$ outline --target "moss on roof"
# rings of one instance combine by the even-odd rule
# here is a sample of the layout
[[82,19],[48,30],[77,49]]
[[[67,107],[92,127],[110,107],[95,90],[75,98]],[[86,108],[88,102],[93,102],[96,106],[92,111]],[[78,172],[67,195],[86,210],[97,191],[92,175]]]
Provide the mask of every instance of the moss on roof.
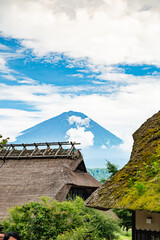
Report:
[[142,209],[144,210],[160,212],[160,111],[151,118],[146,121],[133,135],[134,143],[130,160],[127,165],[120,170],[117,174],[110,179],[105,182],[98,190],[93,193],[87,201],[87,206],[103,209],[114,208],[118,208],[135,210]]

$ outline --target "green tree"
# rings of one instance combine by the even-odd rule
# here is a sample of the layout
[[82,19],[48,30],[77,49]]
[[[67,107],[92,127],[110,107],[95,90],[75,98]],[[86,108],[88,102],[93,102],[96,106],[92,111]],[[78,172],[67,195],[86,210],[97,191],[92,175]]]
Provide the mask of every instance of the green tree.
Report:
[[126,229],[128,231],[131,227],[132,229],[132,211],[128,210],[120,209],[114,209],[113,211],[115,212],[120,219],[120,226]]
[[9,138],[3,138],[3,137],[0,133],[0,144],[4,145],[5,144],[8,142]]
[[65,240],[71,239],[72,240],[77,239],[81,240],[86,239],[94,240],[111,239],[115,239],[115,232],[119,231],[119,227],[117,222],[99,213],[98,211],[84,206],[84,202],[81,198],[77,197],[74,200],[61,202],[57,202],[56,200],[52,201],[48,198],[42,197],[40,202],[31,202],[21,206],[22,207],[16,206],[9,211],[9,216],[1,222],[4,231],[15,231],[19,233],[23,240],[44,240],[48,239],[51,240],[58,239],[56,240],[67,239]]
[[113,176],[119,171],[117,166],[114,164],[113,164],[107,160],[106,161],[106,167],[108,171],[111,175],[109,176],[112,177]]
[[[5,140],[0,133],[0,146],[1,144],[0,148],[1,150],[1,146],[6,144],[8,142],[9,138],[5,138]],[[4,162],[0,164],[0,168],[3,166]]]
[[105,179],[101,179],[100,182],[102,184],[107,180]]
[[[108,174],[109,172],[109,175],[107,179],[113,176],[119,171],[117,166],[114,164],[113,164],[107,160],[106,161],[106,170]],[[100,184],[101,182],[102,184],[107,180],[105,178],[101,178],[100,180]]]

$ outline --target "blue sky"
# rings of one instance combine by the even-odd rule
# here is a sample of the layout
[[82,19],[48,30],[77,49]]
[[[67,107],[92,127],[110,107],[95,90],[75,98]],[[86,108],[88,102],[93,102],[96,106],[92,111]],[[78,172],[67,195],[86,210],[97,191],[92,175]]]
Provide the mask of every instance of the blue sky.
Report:
[[71,0],[24,0],[0,0],[0,7],[0,118],[1,132],[4,137],[10,137],[12,141],[25,129],[61,113],[70,110],[82,112],[122,139],[124,143],[122,149],[127,152],[131,151],[132,142],[132,133],[148,118],[159,110],[160,100],[159,96],[160,88],[160,50],[159,46],[160,40],[160,4],[158,0],[137,1],[125,0],[101,0],[83,0],[79,1]]

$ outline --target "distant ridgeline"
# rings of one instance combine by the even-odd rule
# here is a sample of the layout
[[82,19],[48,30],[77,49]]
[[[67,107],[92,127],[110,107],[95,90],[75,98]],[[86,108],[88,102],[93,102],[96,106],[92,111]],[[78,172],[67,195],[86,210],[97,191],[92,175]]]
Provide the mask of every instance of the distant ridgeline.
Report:
[[87,168],[87,170],[93,177],[99,181],[103,179],[108,179],[110,175],[107,170],[106,168]]

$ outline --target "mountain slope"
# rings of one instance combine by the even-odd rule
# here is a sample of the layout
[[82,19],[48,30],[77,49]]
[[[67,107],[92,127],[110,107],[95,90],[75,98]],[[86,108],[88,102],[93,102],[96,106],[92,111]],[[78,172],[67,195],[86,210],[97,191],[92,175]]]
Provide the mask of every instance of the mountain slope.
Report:
[[[75,136],[81,133],[85,134],[90,132],[93,134],[93,143],[95,147],[100,147],[104,145],[107,147],[107,145],[113,146],[114,145],[118,145],[122,143],[122,140],[117,137],[107,130],[102,127],[94,121],[90,119],[85,115],[83,113],[70,111],[69,112],[65,112],[59,115],[58,116],[45,121],[35,126],[24,131],[23,131],[21,135],[17,137],[17,141],[15,142],[23,142],[27,143],[32,142],[59,141],[63,141],[70,140],[74,141],[76,139],[70,139],[72,134],[72,138],[74,138],[73,135]],[[71,130],[72,128],[73,134],[70,132],[67,131]],[[86,135],[87,138],[87,134]]]
[[110,174],[109,174],[107,169],[105,168],[87,168],[87,171],[95,178],[99,181],[99,182],[103,179],[107,180],[109,178]]
[[113,163],[117,165],[122,166],[128,161],[129,157],[128,155],[120,150],[119,145],[124,142],[119,138],[82,113],[78,112],[68,111],[70,112],[65,112],[57,116],[45,121],[30,128],[22,132],[17,138],[16,143],[26,143],[39,142],[70,141],[77,142],[81,143],[80,148],[84,157],[87,167],[94,168],[101,168],[105,167],[105,161],[106,159]]

